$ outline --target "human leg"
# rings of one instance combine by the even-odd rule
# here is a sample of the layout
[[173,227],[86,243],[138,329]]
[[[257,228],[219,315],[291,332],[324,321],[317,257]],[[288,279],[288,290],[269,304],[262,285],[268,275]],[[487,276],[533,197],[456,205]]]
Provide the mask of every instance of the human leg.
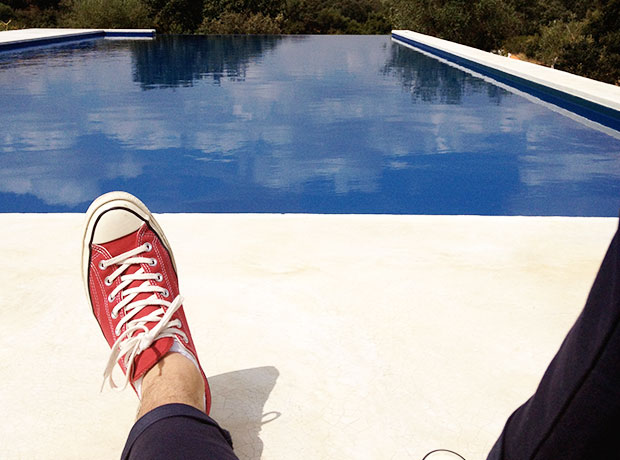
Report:
[[[173,254],[161,228],[147,208],[137,198],[122,192],[113,192],[96,199],[87,212],[87,221],[83,239],[82,270],[88,301],[105,337],[112,349],[103,379],[116,388],[112,373],[117,362],[125,374],[124,386],[131,385],[141,400],[140,417],[133,429],[125,449],[130,458],[182,458],[177,455],[155,456],[158,452],[170,453],[170,446],[184,446],[184,452],[197,454],[192,458],[226,459],[235,457],[232,451],[230,437],[208,416],[211,398],[207,379],[200,365],[182,305],[183,300],[179,293],[176,267]],[[217,456],[204,456],[209,452],[217,452]]]
[[177,403],[184,404],[194,407],[201,411],[205,412],[204,389],[204,382],[193,363],[179,353],[169,353],[145,374],[142,384],[142,396],[138,418],[158,407],[167,404]]
[[620,237],[617,231],[606,254],[582,312],[568,334],[546,371],[534,395],[510,416],[500,437],[491,451],[487,460],[580,460],[584,459],[601,460],[618,458],[620,446],[620,324]]

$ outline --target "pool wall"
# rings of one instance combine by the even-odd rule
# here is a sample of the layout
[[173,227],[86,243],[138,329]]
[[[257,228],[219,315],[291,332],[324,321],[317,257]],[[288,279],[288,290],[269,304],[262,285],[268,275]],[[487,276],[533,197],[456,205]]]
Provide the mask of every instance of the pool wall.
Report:
[[155,29],[24,29],[22,30],[4,31],[0,33],[0,52],[59,43],[100,38],[149,39],[155,36]]
[[492,77],[503,83],[528,92],[546,101],[567,109],[614,129],[620,130],[620,87],[579,76],[555,69],[483,51],[467,46],[430,36],[407,30],[393,30],[392,35],[393,40],[400,44],[424,51]]

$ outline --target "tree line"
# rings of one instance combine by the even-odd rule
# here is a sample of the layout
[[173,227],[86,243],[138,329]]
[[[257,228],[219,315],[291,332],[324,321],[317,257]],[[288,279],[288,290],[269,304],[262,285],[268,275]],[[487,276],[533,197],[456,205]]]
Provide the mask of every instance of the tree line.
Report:
[[614,84],[620,84],[620,0],[105,0],[0,0],[0,29],[31,27],[138,28],[154,28],[165,34],[387,34],[392,29],[410,29],[501,54],[510,54],[545,65]]

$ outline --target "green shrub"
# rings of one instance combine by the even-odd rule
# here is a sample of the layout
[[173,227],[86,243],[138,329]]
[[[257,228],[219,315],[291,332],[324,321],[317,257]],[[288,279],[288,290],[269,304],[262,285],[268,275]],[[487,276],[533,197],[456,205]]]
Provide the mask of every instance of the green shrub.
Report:
[[269,17],[274,18],[283,12],[285,0],[204,0],[203,13],[204,18],[209,19],[219,19],[221,15],[228,12],[245,14],[250,17],[259,13],[264,17]]
[[203,18],[203,4],[202,0],[143,0],[153,18],[154,24],[158,32],[178,34],[183,33],[194,33],[201,23]]
[[587,75],[593,78],[604,80],[598,73],[599,68],[600,54],[596,46],[590,37],[584,37],[584,39],[565,45],[561,53],[556,60],[555,65],[557,69],[580,75]]
[[15,19],[10,25],[19,28],[26,28],[30,27],[35,28],[58,27],[58,22],[59,10],[51,8],[42,10],[35,6],[31,6],[25,9],[14,9]]
[[378,12],[374,12],[369,14],[367,19],[363,26],[363,34],[389,34],[392,28],[391,25],[385,15],[385,14]]
[[265,16],[261,13],[253,14],[249,14],[230,12],[225,12],[220,15],[219,19],[213,19],[205,18],[197,32],[200,34],[265,34],[272,35],[281,33],[281,25],[283,21],[282,14],[274,18]]
[[328,7],[319,11],[316,18],[317,28],[317,32],[321,33],[334,34],[345,32],[349,24],[349,20],[337,9],[332,7]]
[[152,27],[152,21],[149,16],[149,11],[145,4],[140,0],[70,0],[65,4],[67,11],[61,22],[63,26],[67,27],[82,28],[145,28]]
[[4,0],[2,3],[10,7],[14,10],[27,8],[29,6],[29,2],[25,0]]
[[15,17],[14,11],[13,10],[10,6],[3,3],[0,3],[0,21],[5,22],[7,22]]
[[377,0],[287,0],[284,12],[284,21],[283,32],[291,34],[335,34],[339,33],[360,34],[389,33],[391,27],[386,17],[388,3]]
[[443,1],[425,0],[392,0],[388,15],[389,21],[395,29],[409,29],[486,50],[495,50],[501,47],[503,41],[518,30],[519,17],[510,0],[447,0]]
[[573,45],[584,40],[583,29],[584,31],[584,24],[579,22],[574,22],[566,23],[557,21],[552,24],[541,28],[539,39],[537,44],[538,48],[533,57],[542,63],[553,68],[564,52],[569,45]]
[[517,54],[521,53],[527,56],[533,57],[536,53],[538,49],[538,44],[539,36],[535,35],[520,35],[516,36],[508,37],[504,42],[502,46],[505,52],[509,52],[513,54]]
[[470,36],[469,41],[471,45],[482,49],[491,50],[495,50],[499,49],[506,38],[513,34],[518,28],[518,18],[516,12],[509,1],[499,0],[478,0],[474,5],[472,13],[472,20],[469,31]]

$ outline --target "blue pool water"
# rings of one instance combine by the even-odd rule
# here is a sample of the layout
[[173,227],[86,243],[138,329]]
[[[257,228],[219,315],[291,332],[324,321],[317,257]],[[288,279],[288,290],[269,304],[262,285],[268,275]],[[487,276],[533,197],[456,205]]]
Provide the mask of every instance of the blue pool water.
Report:
[[100,193],[121,188],[140,196],[155,212],[265,212],[613,216],[620,206],[620,132],[595,128],[535,101],[397,44],[385,36],[304,36],[300,37],[159,37],[153,41],[95,41],[0,55],[0,212],[81,212]]

